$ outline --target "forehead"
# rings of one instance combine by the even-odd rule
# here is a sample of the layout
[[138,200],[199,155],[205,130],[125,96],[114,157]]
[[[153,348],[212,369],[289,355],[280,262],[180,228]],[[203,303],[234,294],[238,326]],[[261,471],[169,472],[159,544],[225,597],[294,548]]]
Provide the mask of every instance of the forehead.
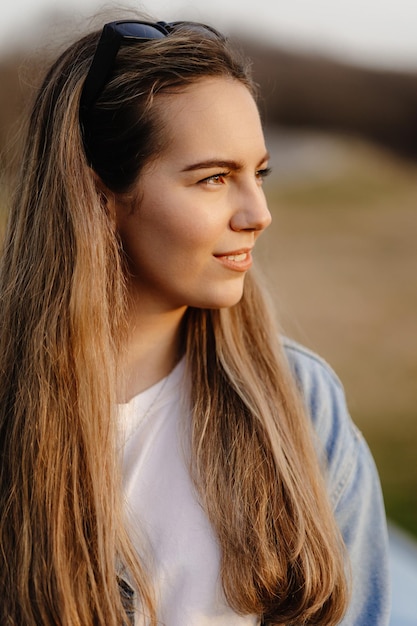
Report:
[[157,115],[162,125],[166,138],[164,155],[176,155],[176,158],[198,156],[203,152],[206,158],[209,153],[236,158],[236,154],[228,153],[239,151],[266,152],[261,122],[256,104],[248,88],[242,83],[235,79],[223,77],[201,79],[175,94],[163,94],[158,96]]

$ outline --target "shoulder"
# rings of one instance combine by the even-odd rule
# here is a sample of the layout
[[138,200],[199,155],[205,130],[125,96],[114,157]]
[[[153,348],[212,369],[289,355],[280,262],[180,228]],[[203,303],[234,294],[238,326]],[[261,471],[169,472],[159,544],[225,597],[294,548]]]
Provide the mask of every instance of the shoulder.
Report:
[[333,421],[343,413],[347,412],[344,389],[338,377],[328,363],[322,358],[310,350],[290,339],[284,338],[282,342],[283,348],[297,385],[304,399],[315,428],[320,431],[331,427]]
[[320,456],[324,456],[332,503],[336,507],[346,487],[358,462],[358,457],[364,453],[362,449],[366,445],[361,434],[350,417],[342,384],[333,370],[325,360],[310,350],[287,338],[283,338],[282,344],[290,367],[305,404],[308,415],[311,419],[317,440]]
[[291,339],[284,337],[282,340],[282,345],[292,371],[296,378],[298,386],[305,393],[313,394],[316,393],[343,392],[342,384],[329,364],[321,357],[312,351]]
[[389,571],[387,530],[381,489],[375,465],[366,442],[350,418],[341,382],[328,364],[314,353],[294,342],[284,339],[283,347],[291,369],[294,375],[316,434],[316,445],[323,460],[329,495],[336,519],[349,554],[352,574],[352,595],[349,609],[341,624],[348,626],[361,626],[372,623],[382,626],[389,623]]

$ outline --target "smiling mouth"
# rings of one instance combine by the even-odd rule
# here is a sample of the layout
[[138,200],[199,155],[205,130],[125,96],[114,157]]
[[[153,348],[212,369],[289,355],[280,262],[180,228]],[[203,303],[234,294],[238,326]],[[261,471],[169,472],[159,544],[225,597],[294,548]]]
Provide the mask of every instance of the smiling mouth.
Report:
[[237,252],[234,254],[214,255],[217,261],[219,261],[224,267],[234,271],[243,272],[247,271],[251,267],[252,263],[252,259],[251,250],[247,250],[245,251]]

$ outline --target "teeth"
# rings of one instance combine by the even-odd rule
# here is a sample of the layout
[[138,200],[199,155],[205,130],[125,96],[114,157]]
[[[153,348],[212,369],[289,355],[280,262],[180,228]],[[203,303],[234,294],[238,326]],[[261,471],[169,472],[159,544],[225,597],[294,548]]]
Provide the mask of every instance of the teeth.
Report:
[[242,254],[226,256],[226,259],[238,262],[241,261],[245,260],[247,256],[247,253],[240,253]]

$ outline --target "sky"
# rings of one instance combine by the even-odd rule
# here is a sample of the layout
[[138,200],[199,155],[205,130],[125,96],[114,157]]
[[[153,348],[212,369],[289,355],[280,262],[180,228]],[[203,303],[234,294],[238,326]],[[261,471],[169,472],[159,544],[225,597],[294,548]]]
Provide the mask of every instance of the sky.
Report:
[[121,7],[141,9],[161,19],[191,19],[208,22],[227,32],[235,31],[287,47],[327,54],[352,62],[368,65],[417,70],[417,0],[126,0],[115,2],[100,0],[3,0],[0,24],[0,54],[12,48],[20,41],[32,42],[39,38],[39,27],[48,22],[49,32],[43,31],[42,39],[54,38],[53,25],[62,11],[68,18],[74,18],[78,24],[86,24],[86,18],[107,7]]

